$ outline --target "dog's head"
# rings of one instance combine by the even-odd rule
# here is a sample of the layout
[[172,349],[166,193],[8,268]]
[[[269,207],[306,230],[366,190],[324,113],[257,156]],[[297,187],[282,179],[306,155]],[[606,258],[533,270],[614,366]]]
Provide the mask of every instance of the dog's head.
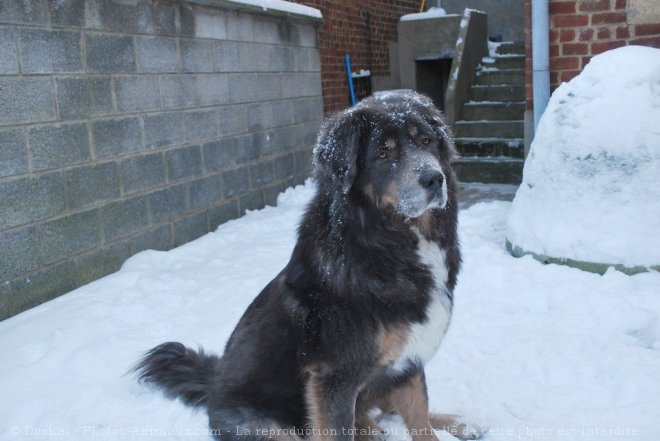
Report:
[[417,218],[428,210],[444,208],[448,201],[448,191],[447,180],[451,173],[449,161],[455,152],[448,129],[444,123],[440,113],[425,96],[414,93],[392,93],[383,97],[364,100],[355,107],[336,115],[325,123],[321,131],[315,152],[317,180],[321,183],[333,182],[338,190],[346,194],[353,193],[363,196],[381,210],[390,210],[406,218]]

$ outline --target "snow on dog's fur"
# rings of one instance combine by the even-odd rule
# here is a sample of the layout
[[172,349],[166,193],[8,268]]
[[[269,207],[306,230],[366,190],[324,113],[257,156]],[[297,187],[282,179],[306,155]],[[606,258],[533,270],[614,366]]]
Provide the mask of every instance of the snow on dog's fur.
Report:
[[317,190],[300,223],[297,243],[287,266],[261,292],[243,315],[220,358],[190,349],[179,343],[165,343],[151,350],[137,366],[141,380],[159,385],[170,397],[177,397],[190,405],[207,407],[211,429],[220,439],[254,441],[273,437],[287,439],[306,437],[329,439],[367,438],[379,433],[369,415],[374,408],[401,415],[416,441],[436,439],[430,421],[465,438],[478,436],[452,416],[429,416],[423,365],[435,353],[449,324],[460,257],[456,231],[457,214],[456,181],[449,161],[455,151],[445,125],[429,99],[417,94],[392,94],[379,98],[371,98],[329,120],[323,125],[314,154]]

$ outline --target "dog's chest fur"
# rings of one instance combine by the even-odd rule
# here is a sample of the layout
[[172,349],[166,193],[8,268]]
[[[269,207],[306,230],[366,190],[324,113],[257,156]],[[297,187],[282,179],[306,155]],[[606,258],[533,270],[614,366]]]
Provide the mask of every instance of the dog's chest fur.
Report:
[[417,250],[420,262],[428,267],[433,278],[433,286],[430,293],[430,301],[426,310],[426,320],[412,325],[399,355],[390,367],[394,374],[404,371],[411,363],[424,365],[435,353],[441,341],[445,334],[450,321],[452,305],[446,285],[448,277],[448,271],[446,263],[446,252],[434,242],[426,240],[421,234],[417,233],[419,240]]

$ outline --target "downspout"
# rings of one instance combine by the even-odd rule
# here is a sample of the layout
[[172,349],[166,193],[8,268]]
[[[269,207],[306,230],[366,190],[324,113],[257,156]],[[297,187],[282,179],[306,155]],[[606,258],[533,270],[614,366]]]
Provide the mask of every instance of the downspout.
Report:
[[534,117],[534,131],[536,131],[539,121],[548,103],[550,95],[549,60],[549,23],[548,0],[532,0],[532,78]]

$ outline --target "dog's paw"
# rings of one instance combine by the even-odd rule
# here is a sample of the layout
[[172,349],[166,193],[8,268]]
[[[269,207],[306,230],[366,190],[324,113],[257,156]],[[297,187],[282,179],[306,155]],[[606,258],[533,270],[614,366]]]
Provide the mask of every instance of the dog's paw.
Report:
[[472,440],[481,439],[487,430],[476,424],[465,422],[459,419],[455,419],[453,423],[446,427],[445,426],[445,430],[453,436],[461,440]]

